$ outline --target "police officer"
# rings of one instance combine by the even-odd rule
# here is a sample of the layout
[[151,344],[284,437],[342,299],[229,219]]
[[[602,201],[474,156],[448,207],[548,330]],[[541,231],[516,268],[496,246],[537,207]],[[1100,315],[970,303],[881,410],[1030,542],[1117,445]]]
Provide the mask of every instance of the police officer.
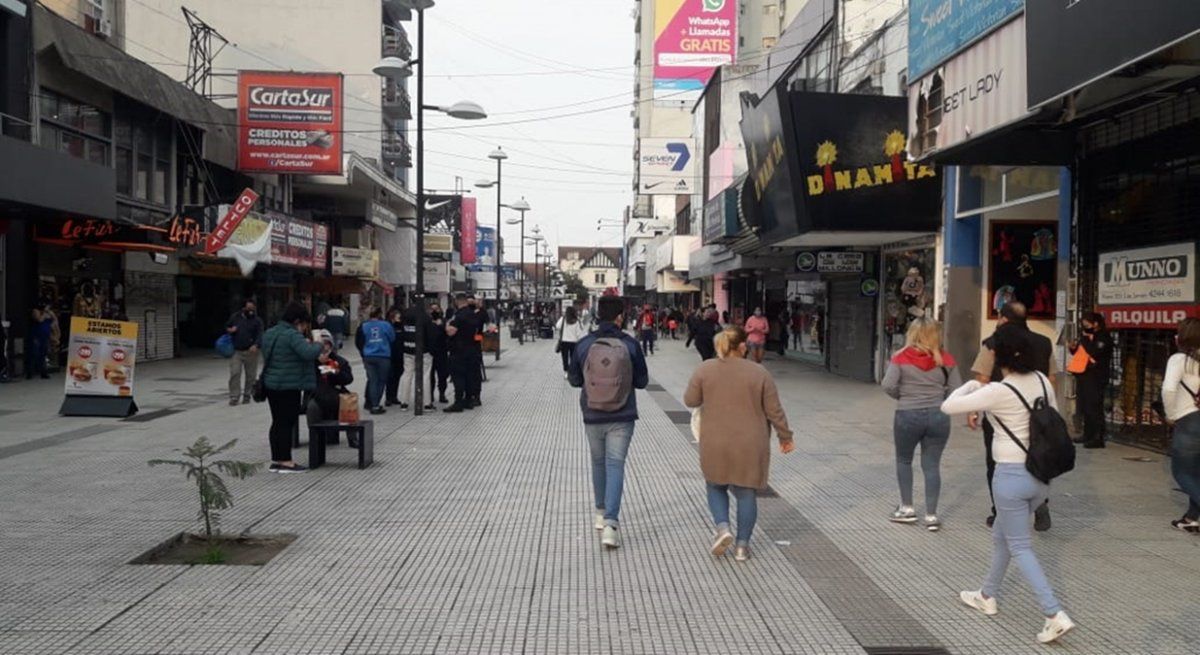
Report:
[[445,404],[449,402],[446,395],[447,386],[450,373],[450,364],[448,348],[448,336],[445,330],[446,323],[441,306],[434,302],[430,308],[430,329],[426,345],[427,351],[432,357],[433,366],[430,372],[430,392],[429,397],[432,403],[436,387],[440,403]]
[[445,330],[448,337],[448,348],[450,356],[450,370],[455,389],[455,402],[443,410],[448,413],[457,413],[475,406],[470,402],[472,371],[478,371],[479,364],[475,356],[475,338],[481,329],[477,321],[475,309],[469,306],[466,294],[458,293],[455,298],[456,311],[447,323]]
[[468,295],[468,306],[473,308],[478,331],[474,340],[473,354],[475,361],[472,367],[469,384],[470,394],[470,405],[469,409],[481,406],[481,398],[484,362],[483,357],[483,334],[485,327],[490,323],[488,314],[482,302],[477,302],[473,295]]

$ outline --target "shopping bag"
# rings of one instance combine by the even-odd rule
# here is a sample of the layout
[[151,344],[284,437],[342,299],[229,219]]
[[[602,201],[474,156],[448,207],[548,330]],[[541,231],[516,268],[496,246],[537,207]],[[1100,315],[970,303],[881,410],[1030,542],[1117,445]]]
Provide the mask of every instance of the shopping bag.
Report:
[[225,358],[230,358],[235,354],[235,349],[232,336],[228,333],[224,333],[215,342],[214,347],[218,354]]
[[1085,372],[1089,364],[1093,361],[1084,348],[1080,345],[1076,350],[1067,366],[1067,372],[1074,374],[1081,374]]
[[359,406],[359,397],[357,393],[349,392],[339,395],[339,406],[338,419],[339,423],[344,424],[356,423],[360,421]]
[[701,422],[701,411],[699,407],[691,410],[690,426],[694,442],[699,442],[700,438]]

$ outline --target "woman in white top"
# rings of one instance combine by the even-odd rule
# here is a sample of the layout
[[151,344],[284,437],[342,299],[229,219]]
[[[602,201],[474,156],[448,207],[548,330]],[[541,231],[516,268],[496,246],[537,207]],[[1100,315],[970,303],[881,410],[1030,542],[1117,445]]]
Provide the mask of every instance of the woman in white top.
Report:
[[1174,527],[1193,533],[1200,533],[1200,318],[1187,318],[1179,323],[1176,340],[1179,351],[1168,360],[1162,387],[1162,399],[1167,420],[1173,425],[1171,451],[1173,476],[1181,488],[1189,497],[1189,506],[1183,517],[1171,523]]
[[993,484],[997,515],[993,527],[993,556],[990,570],[980,591],[962,591],[960,597],[963,602],[991,616],[998,612],[996,598],[1010,560],[1015,560],[1022,574],[1032,587],[1046,619],[1037,639],[1043,643],[1053,642],[1075,626],[1062,609],[1032,548],[1029,515],[1048,498],[1049,486],[1035,478],[1025,468],[1026,453],[1029,443],[1030,414],[1018,394],[1031,404],[1039,397],[1045,397],[1049,405],[1057,409],[1055,394],[1046,377],[1037,372],[1032,356],[1034,351],[1026,330],[1016,325],[1004,325],[996,331],[994,345],[996,363],[1003,374],[1003,381],[984,384],[974,379],[953,392],[942,404],[942,411],[949,414],[987,413],[989,420],[999,428],[992,443],[992,455],[997,464]]
[[571,361],[574,357],[576,345],[587,333],[582,322],[578,317],[576,309],[572,306],[566,308],[563,315],[556,324],[555,328],[559,335],[558,351],[561,355],[563,369],[565,378],[569,370]]

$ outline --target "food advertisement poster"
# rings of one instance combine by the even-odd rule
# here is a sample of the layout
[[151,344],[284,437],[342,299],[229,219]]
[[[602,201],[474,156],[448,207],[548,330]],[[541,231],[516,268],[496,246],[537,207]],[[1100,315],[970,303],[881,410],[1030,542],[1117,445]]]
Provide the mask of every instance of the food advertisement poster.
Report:
[[68,354],[68,371],[65,382],[65,394],[70,395],[88,395],[130,397],[133,393],[136,352],[139,327],[137,323],[89,318],[76,316],[71,318]]
[[1001,306],[1011,301],[1020,301],[1026,305],[1028,318],[1053,319],[1055,315],[1055,298],[1058,252],[1056,223],[1045,221],[992,221],[990,229],[989,252],[989,318],[997,318]]

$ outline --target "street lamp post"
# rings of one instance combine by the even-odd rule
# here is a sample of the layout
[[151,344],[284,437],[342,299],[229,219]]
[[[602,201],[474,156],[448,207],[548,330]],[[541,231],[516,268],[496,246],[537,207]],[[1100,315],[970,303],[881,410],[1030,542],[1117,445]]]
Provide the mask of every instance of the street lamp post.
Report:
[[[538,262],[540,242],[545,239],[541,234],[540,227],[535,225],[531,231],[533,236],[528,239],[529,243],[535,246],[534,291],[533,303],[535,310],[538,302],[538,284],[539,274],[538,276],[539,267]],[[523,240],[522,249],[522,257],[523,255],[525,242]],[[524,292],[524,280],[521,287]]]
[[424,12],[435,5],[434,0],[399,0],[401,4],[417,13],[417,46],[416,57],[408,62],[398,57],[384,57],[372,70],[377,75],[397,80],[412,76],[415,68],[417,81],[416,106],[416,225],[416,250],[415,293],[417,297],[418,323],[415,338],[414,373],[417,383],[414,389],[414,415],[422,415],[424,406],[423,390],[424,368],[423,358],[425,350],[424,335],[427,318],[424,297],[424,217],[425,207],[424,178],[424,126],[423,115],[425,110],[439,111],[451,117],[466,120],[477,120],[487,118],[486,113],[479,104],[469,101],[460,101],[448,106],[424,105]]
[[500,247],[501,235],[501,219],[502,163],[509,156],[498,146],[493,152],[489,153],[488,157],[496,161],[497,168],[496,191],[497,204],[496,209],[496,219],[495,254],[494,253],[496,284],[495,291],[496,295],[493,307],[496,317],[497,327],[495,361],[499,361],[501,356],[500,350],[500,333],[499,326],[500,308],[501,268],[502,264]]

